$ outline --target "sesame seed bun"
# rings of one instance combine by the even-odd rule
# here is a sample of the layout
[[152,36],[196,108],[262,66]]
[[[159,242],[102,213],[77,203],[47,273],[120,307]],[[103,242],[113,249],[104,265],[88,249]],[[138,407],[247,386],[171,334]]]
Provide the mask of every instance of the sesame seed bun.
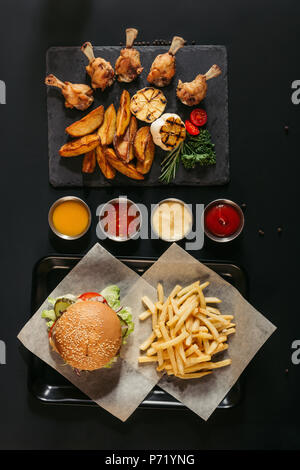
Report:
[[95,370],[102,367],[115,357],[119,350],[121,345],[121,324],[116,312],[107,305],[97,301],[82,301],[70,305],[60,318],[56,321],[51,334],[50,343],[55,351],[59,353],[66,363],[75,368],[81,370]]

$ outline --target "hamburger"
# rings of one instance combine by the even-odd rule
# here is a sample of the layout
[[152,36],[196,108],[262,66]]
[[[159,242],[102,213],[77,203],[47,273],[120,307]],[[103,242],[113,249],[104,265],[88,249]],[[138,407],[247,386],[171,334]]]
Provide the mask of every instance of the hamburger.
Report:
[[116,286],[110,286],[100,293],[90,292],[75,296],[70,294],[54,299],[47,299],[53,308],[42,311],[42,317],[48,320],[49,342],[53,350],[60,355],[64,362],[77,371],[85,370],[90,371],[111,366],[117,358],[121,347],[130,333],[133,331],[134,327],[130,310],[126,307],[120,307],[120,289]]

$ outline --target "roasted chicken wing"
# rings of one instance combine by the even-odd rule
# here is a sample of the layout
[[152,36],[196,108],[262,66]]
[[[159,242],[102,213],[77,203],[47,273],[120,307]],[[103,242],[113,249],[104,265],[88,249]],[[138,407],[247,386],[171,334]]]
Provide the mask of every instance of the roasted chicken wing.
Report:
[[201,101],[205,98],[207,91],[207,80],[216,77],[222,73],[220,68],[218,65],[214,65],[203,75],[199,74],[193,81],[183,83],[180,79],[177,87],[177,95],[181,102],[186,105],[191,106],[197,105]]
[[85,110],[93,103],[94,99],[92,95],[94,91],[88,85],[82,84],[73,84],[69,82],[63,82],[55,77],[55,76],[51,74],[46,77],[45,82],[46,85],[60,88],[63,95],[65,99],[65,106],[68,108],[76,108],[80,110]]
[[134,48],[132,47],[138,33],[138,30],[133,28],[126,28],[126,48],[121,49],[120,55],[117,60],[115,64],[115,72],[117,76],[118,81],[128,83],[133,81],[142,72],[143,68],[141,65],[139,52]]
[[170,48],[168,52],[157,56],[152,64],[150,71],[147,78],[148,82],[155,85],[159,87],[163,87],[169,84],[175,74],[176,69],[175,62],[175,55],[179,49],[183,47],[185,43],[184,39],[180,37],[175,36],[172,41]]
[[100,57],[95,58],[92,45],[90,42],[87,42],[82,45],[81,50],[85,54],[89,61],[89,65],[85,67],[88,74],[91,78],[91,84],[94,89],[100,88],[103,91],[108,87],[112,85],[114,80],[114,71],[110,63],[104,59]]

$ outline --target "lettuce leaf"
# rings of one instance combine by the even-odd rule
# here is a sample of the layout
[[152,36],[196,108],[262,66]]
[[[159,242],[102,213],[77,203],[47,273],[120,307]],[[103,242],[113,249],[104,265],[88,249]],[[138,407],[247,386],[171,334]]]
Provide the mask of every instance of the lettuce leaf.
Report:
[[124,328],[122,328],[123,336],[123,344],[126,344],[126,339],[134,330],[134,323],[132,319],[132,315],[131,310],[129,307],[124,307],[118,312],[117,313],[118,317],[119,317],[121,322],[124,326]]
[[41,317],[49,320],[54,321],[56,320],[56,315],[54,309],[52,309],[46,310],[46,309],[42,311]]
[[115,310],[119,308],[120,306],[120,288],[116,285],[111,285],[107,287],[101,292],[101,294],[106,300],[108,304],[111,308]]

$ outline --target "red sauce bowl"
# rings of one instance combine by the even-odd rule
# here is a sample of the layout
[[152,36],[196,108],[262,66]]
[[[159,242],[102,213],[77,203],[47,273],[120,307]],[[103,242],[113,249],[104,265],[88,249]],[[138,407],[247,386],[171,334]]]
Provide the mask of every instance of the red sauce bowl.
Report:
[[233,201],[225,199],[217,199],[208,204],[205,208],[203,216],[204,230],[205,234],[211,239],[217,242],[227,242],[234,239],[242,232],[244,225],[244,215],[242,209]]
[[99,215],[99,225],[102,231],[108,239],[109,238],[115,241],[122,242],[134,238],[141,228],[142,216],[138,206],[133,201],[121,196],[109,201],[103,206]]

